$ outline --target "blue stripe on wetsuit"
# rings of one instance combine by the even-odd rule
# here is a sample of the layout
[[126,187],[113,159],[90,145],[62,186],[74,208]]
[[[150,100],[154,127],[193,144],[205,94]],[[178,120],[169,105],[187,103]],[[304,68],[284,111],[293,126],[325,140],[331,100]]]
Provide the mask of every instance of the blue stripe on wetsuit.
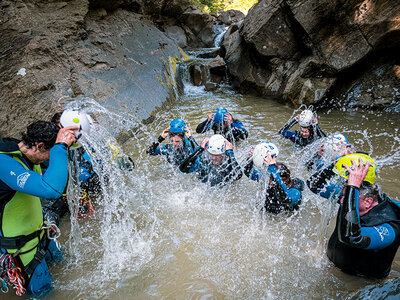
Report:
[[0,179],[13,190],[20,191],[38,197],[51,199],[60,197],[64,190],[68,179],[68,166],[67,149],[65,145],[61,144],[57,144],[51,148],[50,153],[49,167],[43,176],[31,170],[26,170],[23,165],[7,154],[0,154]]
[[283,189],[289,200],[291,201],[290,206],[294,206],[297,205],[301,198],[301,194],[299,190],[292,188],[288,189],[287,187],[281,178],[278,169],[276,165],[269,165],[267,171],[271,174],[274,179]]
[[[289,190],[281,178],[278,169],[276,165],[270,165],[267,170],[272,176],[275,180],[283,189],[289,200],[291,200],[290,206],[294,206],[298,204],[301,198],[301,193],[298,189],[294,188],[290,188]],[[260,180],[262,174],[257,170],[253,167],[249,177],[251,180],[258,181]]]
[[[370,237],[370,244],[364,249],[369,250],[379,250],[387,247],[392,244],[395,239],[396,234],[392,226],[386,223],[378,225],[369,227],[361,227],[361,235]],[[355,188],[355,200],[358,222],[360,222],[359,209],[359,190]]]
[[247,134],[248,132],[245,128],[243,124],[243,123],[238,120],[234,120],[237,122],[234,122],[230,125],[233,127],[235,127],[239,129],[244,130]]

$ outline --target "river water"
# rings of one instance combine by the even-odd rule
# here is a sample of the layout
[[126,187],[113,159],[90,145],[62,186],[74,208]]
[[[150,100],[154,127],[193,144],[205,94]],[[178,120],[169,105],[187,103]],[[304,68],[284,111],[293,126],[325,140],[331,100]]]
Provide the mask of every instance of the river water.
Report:
[[[276,134],[292,115],[294,109],[271,100],[240,95],[228,89],[214,93],[205,92],[202,88],[186,84],[183,97],[156,115],[155,121],[149,125],[142,125],[131,131],[132,137],[124,144],[123,150],[135,160],[135,171],[120,170],[105,146],[120,129],[136,127],[137,123],[128,113],[117,115],[89,101],[98,117],[100,129],[87,138],[102,162],[104,189],[104,195],[94,201],[95,216],[79,222],[72,217],[65,217],[61,226],[65,257],[64,261],[50,267],[54,281],[54,290],[44,299],[306,299],[341,299],[362,288],[371,289],[381,282],[347,275],[334,267],[326,257],[326,244],[335,223],[336,204],[315,195],[306,188],[300,210],[290,215],[269,216],[261,214],[256,207],[263,200],[260,185],[244,176],[238,181],[222,188],[212,188],[199,182],[194,174],[183,174],[171,166],[160,156],[147,157],[146,150],[173,118],[183,118],[194,132],[196,126],[218,107],[225,107],[249,129],[249,139],[235,144],[235,153],[240,163],[244,161],[251,146],[261,141],[273,141],[280,150],[278,161],[286,162],[294,175],[305,180],[310,175],[302,165],[311,152],[296,150],[291,143]],[[327,133],[342,132],[359,150],[371,153],[379,168],[378,179],[384,190],[394,198],[400,197],[400,190],[398,185],[400,156],[399,118],[397,113],[342,109],[318,111],[320,127]],[[400,266],[399,253],[394,262],[388,279],[399,278]],[[75,194],[74,187],[69,185],[70,202]],[[395,295],[400,293],[398,285],[390,288]],[[199,144],[205,135],[193,134]],[[16,298],[9,293],[6,298]],[[95,162],[95,169],[101,167]]]

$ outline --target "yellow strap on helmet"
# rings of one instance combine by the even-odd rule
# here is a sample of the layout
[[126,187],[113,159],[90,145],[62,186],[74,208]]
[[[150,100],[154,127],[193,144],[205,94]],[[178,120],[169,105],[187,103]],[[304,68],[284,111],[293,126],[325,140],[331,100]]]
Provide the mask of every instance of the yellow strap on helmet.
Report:
[[359,164],[359,159],[361,159],[364,163],[367,162],[370,164],[368,172],[365,178],[364,177],[364,181],[371,183],[369,184],[374,184],[376,179],[376,175],[377,173],[375,161],[368,155],[363,153],[354,153],[342,157],[338,160],[334,166],[333,171],[336,174],[346,179],[350,178],[349,177],[348,171],[346,170],[345,165],[346,165],[351,168],[353,164],[352,161],[353,159],[356,163],[358,167]]

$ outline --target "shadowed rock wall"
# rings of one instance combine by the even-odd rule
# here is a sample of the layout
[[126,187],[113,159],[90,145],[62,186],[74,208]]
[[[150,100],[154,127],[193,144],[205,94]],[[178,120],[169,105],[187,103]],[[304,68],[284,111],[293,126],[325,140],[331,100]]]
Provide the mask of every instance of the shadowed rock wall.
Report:
[[251,9],[241,25],[232,25],[225,36],[222,49],[230,72],[243,92],[254,90],[261,95],[274,97],[298,104],[352,105],[369,106],[391,106],[399,102],[399,94],[396,89],[400,82],[398,70],[400,66],[399,56],[395,54],[400,52],[400,2],[387,0],[332,1],[328,0],[281,0],[277,1],[261,0]]

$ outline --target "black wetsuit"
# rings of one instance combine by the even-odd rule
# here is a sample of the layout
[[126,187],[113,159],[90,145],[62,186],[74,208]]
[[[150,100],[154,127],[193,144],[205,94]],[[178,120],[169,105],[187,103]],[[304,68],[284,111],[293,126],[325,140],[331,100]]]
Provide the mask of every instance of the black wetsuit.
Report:
[[233,143],[233,141],[238,141],[241,139],[246,139],[248,136],[248,132],[244,127],[242,123],[237,119],[233,119],[233,122],[230,127],[225,128],[222,132],[219,125],[215,123],[212,123],[212,121],[208,121],[208,119],[207,119],[201,123],[197,126],[196,131],[198,133],[203,133],[211,129],[214,131],[214,134],[220,134],[224,136],[229,142]]
[[301,137],[301,132],[297,131],[289,131],[289,129],[293,127],[297,122],[295,119],[291,119],[288,123],[283,126],[279,131],[279,134],[283,136],[283,137],[291,140],[298,147],[304,147],[308,145],[321,138],[326,136],[325,134],[319,126],[318,124],[313,127],[313,131],[311,133],[310,137],[306,138]]
[[236,159],[232,150],[227,150],[225,153],[227,157],[222,163],[221,165],[216,165],[212,164],[205,154],[203,148],[198,147],[198,149],[185,160],[180,166],[180,170],[185,173],[197,172],[199,180],[205,183],[209,182],[208,183],[212,186],[221,186],[229,182],[240,179],[242,176],[243,172]]
[[385,193],[379,200],[379,204],[359,218],[356,203],[358,199],[358,189],[353,186],[347,186],[343,203],[340,206],[337,218],[336,227],[329,241],[327,252],[328,258],[339,268],[348,273],[355,275],[360,275],[377,278],[382,278],[389,274],[392,262],[395,256],[400,243],[400,209]]
[[[279,172],[275,165],[268,166],[268,171],[270,175],[267,179],[269,184],[270,179],[272,179],[272,185],[268,184],[266,191],[264,207],[266,211],[275,214],[277,214],[283,211],[291,211],[298,210],[301,203],[301,193],[304,189],[304,182],[298,178],[294,178],[292,186],[287,186],[282,180],[280,176]],[[252,180],[259,181],[261,177],[262,177],[258,171],[253,168],[253,162],[251,159],[248,164],[244,167],[244,174]]]
[[160,135],[157,142],[155,142],[148,148],[147,153],[150,155],[166,155],[167,161],[175,166],[179,166],[198,146],[198,145],[194,138],[191,136],[188,138],[184,138],[184,145],[181,149],[177,149],[171,144],[167,144],[160,147],[159,146],[165,139]]

